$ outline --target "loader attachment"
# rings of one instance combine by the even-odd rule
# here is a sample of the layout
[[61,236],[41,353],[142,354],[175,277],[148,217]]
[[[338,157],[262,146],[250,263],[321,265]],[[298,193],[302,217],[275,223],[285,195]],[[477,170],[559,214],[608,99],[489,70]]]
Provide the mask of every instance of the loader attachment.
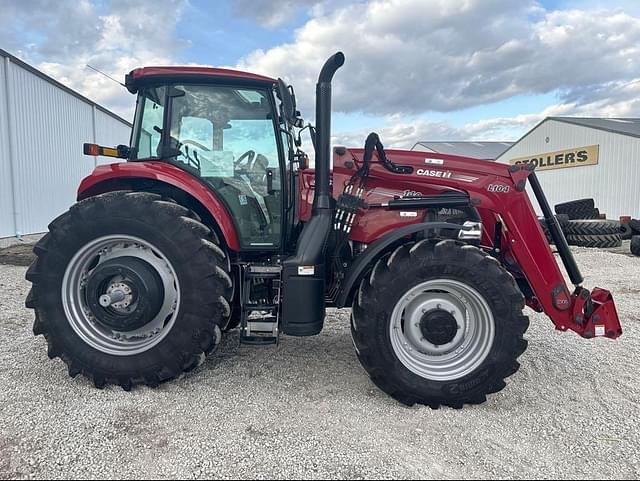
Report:
[[[617,339],[622,333],[621,327],[613,298],[610,292],[604,289],[599,288],[595,288],[590,292],[586,289],[578,287],[572,297],[573,303],[572,315],[576,325],[570,328],[583,337],[589,339],[595,337],[607,337],[611,339]],[[564,330],[560,325],[559,329]]]
[[[552,280],[554,276],[544,279],[547,283],[551,282],[554,286],[551,290],[551,309],[545,303],[544,296],[538,295],[546,313],[552,320],[558,330],[565,331],[570,329],[585,338],[604,337],[616,339],[623,333],[612,295],[609,291],[599,288],[595,288],[590,292],[581,286],[584,278],[570,250],[566,239],[552,210],[545,196],[539,181],[532,167],[520,167],[512,166],[511,173],[518,177],[519,170],[529,171],[527,177],[541,209],[553,240],[571,282],[576,286],[574,292],[570,294],[564,281],[556,282]],[[544,259],[536,259],[539,263],[544,263]]]

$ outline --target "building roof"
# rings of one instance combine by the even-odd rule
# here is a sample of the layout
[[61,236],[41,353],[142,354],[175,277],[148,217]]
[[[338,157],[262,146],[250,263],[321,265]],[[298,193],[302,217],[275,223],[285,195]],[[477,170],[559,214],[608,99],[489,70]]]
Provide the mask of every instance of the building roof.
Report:
[[489,159],[493,160],[497,158],[513,144],[513,142],[491,141],[446,141],[430,142],[417,142],[411,150],[413,150],[468,157],[479,159]]
[[511,148],[534,132],[543,124],[550,120],[566,123],[583,127],[591,128],[633,137],[640,138],[640,118],[607,118],[585,117],[547,117],[537,124],[526,133],[515,143],[500,154],[500,157],[504,156]]
[[553,120],[572,124],[587,127],[635,137],[640,137],[640,118],[598,118],[576,117],[549,117],[544,120]]
[[95,107],[102,112],[132,127],[131,123],[113,112],[91,100],[74,90],[68,87],[39,70],[0,48],[0,57],[8,58],[10,62],[15,64],[44,80],[48,82],[86,103]]

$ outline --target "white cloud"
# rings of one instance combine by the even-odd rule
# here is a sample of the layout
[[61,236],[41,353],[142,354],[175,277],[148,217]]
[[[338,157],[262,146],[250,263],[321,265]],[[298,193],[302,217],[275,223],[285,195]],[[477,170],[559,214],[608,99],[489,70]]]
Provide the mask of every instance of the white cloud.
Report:
[[[139,66],[171,64],[175,54],[187,43],[175,38],[175,27],[186,4],[186,0],[150,0],[131,2],[124,0],[111,0],[108,13],[102,12],[92,3],[87,0],[76,1],[66,0],[55,2],[44,0],[25,0],[11,3],[9,13],[14,22],[15,27],[42,38],[27,45],[6,41],[10,48],[14,46],[16,53],[59,81],[128,119],[132,119],[134,99],[123,87],[86,67],[90,64],[120,81],[124,81],[124,74]],[[0,30],[0,40],[15,39],[18,34],[12,28]]]
[[640,42],[640,18],[618,11],[594,10],[546,11],[533,0],[518,2],[510,0],[376,0],[369,3],[346,6],[315,16],[297,31],[292,42],[265,51],[257,50],[239,61],[240,68],[276,76],[286,76],[296,87],[300,101],[308,116],[313,110],[313,93],[317,74],[324,60],[337,49],[344,51],[347,59],[344,69],[336,76],[334,106],[337,111],[388,115],[396,113],[418,114],[430,111],[446,112],[499,101],[519,94],[536,94],[558,91],[563,99],[572,99],[579,91],[586,102],[604,86],[612,82],[627,82],[640,76],[640,67],[637,61]]
[[316,16],[323,15],[327,12],[347,3],[347,0],[233,0],[233,10],[236,14],[253,20],[263,27],[273,29],[280,27],[294,19],[303,9]]
[[[422,118],[405,120],[400,116],[391,116],[387,119],[386,126],[377,130],[385,147],[410,149],[418,141],[469,140],[488,140],[515,141],[524,133],[546,118],[555,116],[600,117],[640,117],[640,78],[627,83],[609,84],[598,92],[593,92],[592,98],[584,103],[570,102],[551,105],[539,112],[521,114],[516,116],[491,118],[469,123],[459,127],[455,127],[446,122],[432,122]],[[361,146],[371,129],[362,129],[354,131],[335,133],[332,139],[334,145]]]
[[[342,0],[242,0],[233,7],[239,13],[269,28],[281,27],[305,9],[311,18],[296,31],[292,42],[263,51],[254,51],[238,62],[238,68],[286,78],[295,85],[301,109],[308,119],[314,112],[313,97],[317,75],[324,60],[337,50],[344,50],[348,60],[335,79],[334,110],[350,113],[358,112],[387,118],[386,126],[378,130],[387,146],[410,147],[418,140],[475,139],[510,139],[549,115],[640,116],[640,66],[637,61],[640,42],[640,18],[626,11],[590,6],[582,9],[547,11],[534,0],[373,0],[367,3]],[[115,0],[105,3],[82,0],[25,0],[3,3],[3,17],[11,19],[0,27],[0,44],[66,84],[129,119],[133,108],[133,97],[114,82],[85,68],[88,63],[121,80],[125,72],[142,65],[175,64],[187,42],[175,31],[183,11],[189,7],[188,0]],[[499,101],[512,96],[556,92],[559,102],[542,111],[510,117],[491,118],[458,127],[426,119],[430,111],[447,112]],[[364,128],[336,134],[337,143],[360,145],[369,131]]]

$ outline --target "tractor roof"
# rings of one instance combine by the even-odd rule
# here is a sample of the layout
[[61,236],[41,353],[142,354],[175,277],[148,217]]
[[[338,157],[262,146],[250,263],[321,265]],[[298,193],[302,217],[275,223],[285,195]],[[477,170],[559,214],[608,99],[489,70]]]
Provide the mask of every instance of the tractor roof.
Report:
[[138,90],[138,86],[148,81],[152,82],[156,80],[187,81],[196,81],[200,80],[211,81],[218,81],[231,80],[235,82],[244,82],[254,84],[275,84],[276,80],[272,78],[256,74],[230,69],[207,67],[183,66],[154,66],[150,67],[139,68],[132,71],[126,76],[125,83],[129,91],[134,93]]

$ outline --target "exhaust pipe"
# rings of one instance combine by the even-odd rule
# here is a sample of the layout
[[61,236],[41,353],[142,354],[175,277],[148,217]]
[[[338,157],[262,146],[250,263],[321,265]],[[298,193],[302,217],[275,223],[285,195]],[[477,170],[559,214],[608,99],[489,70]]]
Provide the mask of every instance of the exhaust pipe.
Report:
[[305,225],[298,240],[296,253],[283,262],[282,281],[282,298],[287,301],[282,303],[282,331],[288,335],[301,336],[315,335],[322,330],[325,314],[325,253],[326,245],[333,221],[333,210],[331,206],[330,179],[331,81],[336,71],[344,64],[345,56],[339,51],[328,59],[320,72],[316,88],[316,129],[315,190],[311,218]]
[[344,64],[345,58],[343,52],[338,52],[327,60],[321,70],[316,87],[316,127],[317,131],[315,165],[315,194],[313,206],[313,213],[320,209],[330,209],[330,184],[329,180],[330,166],[330,155],[331,119],[332,78],[338,69]]

